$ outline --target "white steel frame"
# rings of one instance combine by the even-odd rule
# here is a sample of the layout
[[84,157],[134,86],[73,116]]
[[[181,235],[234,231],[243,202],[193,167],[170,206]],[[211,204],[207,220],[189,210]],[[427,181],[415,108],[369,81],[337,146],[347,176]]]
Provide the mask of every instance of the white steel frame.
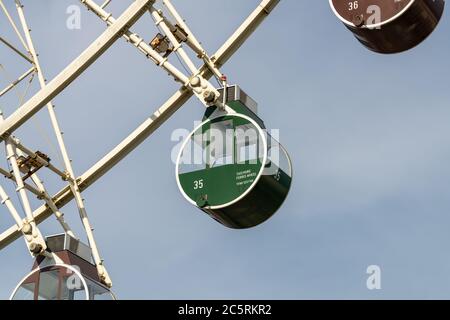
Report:
[[[10,116],[6,118],[0,117],[0,142],[5,142],[8,160],[13,168],[12,173],[0,167],[0,174],[15,182],[26,215],[23,219],[0,184],[0,201],[6,206],[16,224],[0,234],[0,251],[23,235],[31,255],[46,255],[58,260],[56,256],[47,252],[45,240],[38,228],[39,224],[54,215],[65,232],[76,237],[59,210],[74,198],[90,245],[99,276],[103,283],[111,288],[112,282],[105,268],[95,241],[92,227],[88,218],[81,193],[115,166],[145,140],[194,95],[206,106],[216,105],[230,112],[222,101],[218,101],[219,92],[208,80],[214,76],[226,87],[226,78],[219,70],[251,35],[265,18],[271,13],[280,0],[262,0],[254,11],[213,56],[209,56],[176,9],[170,0],[136,0],[116,19],[105,10],[112,0],[106,0],[101,6],[92,0],[79,0],[107,24],[107,29],[77,58],[51,81],[46,83],[25,16],[23,6],[19,0],[14,0],[22,31],[15,23],[5,6],[0,0],[0,7],[6,16],[25,51],[16,47],[7,40],[0,36],[0,44],[3,44],[33,66],[0,92],[0,97],[8,93],[19,83],[30,77],[37,75],[41,89]],[[77,178],[73,170],[60,127],[51,100],[66,88],[117,41],[121,36],[182,85],[160,108],[103,158],[83,174]],[[64,163],[64,170],[57,168],[38,154],[25,146],[12,134],[21,126],[46,105]],[[30,177],[33,185],[24,181],[19,166],[19,157],[29,157],[67,181],[67,185],[54,196],[50,196],[42,182],[34,171]],[[142,38],[130,29],[147,11],[152,17],[157,25],[170,42],[172,49],[169,56],[162,56]],[[189,75],[183,73],[170,63],[169,57],[177,53],[188,69]],[[33,212],[29,203],[28,192],[46,202]],[[204,64],[199,69],[188,55],[183,45],[185,43]],[[173,21],[164,15],[163,11],[154,6],[159,2],[164,5]],[[179,27],[184,31],[180,38]]]

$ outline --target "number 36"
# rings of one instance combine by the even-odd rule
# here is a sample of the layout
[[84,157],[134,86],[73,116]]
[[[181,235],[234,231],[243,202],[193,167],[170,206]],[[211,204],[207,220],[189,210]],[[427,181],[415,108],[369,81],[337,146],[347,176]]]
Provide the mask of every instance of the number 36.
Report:
[[359,1],[351,1],[353,2],[349,2],[349,11],[355,10],[359,8]]

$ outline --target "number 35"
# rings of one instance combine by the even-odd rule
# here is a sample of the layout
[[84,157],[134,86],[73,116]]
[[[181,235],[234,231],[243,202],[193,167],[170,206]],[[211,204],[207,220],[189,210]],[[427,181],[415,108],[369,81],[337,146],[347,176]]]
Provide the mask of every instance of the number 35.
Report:
[[203,189],[204,185],[204,180],[202,179],[200,180],[198,180],[194,181],[194,190]]

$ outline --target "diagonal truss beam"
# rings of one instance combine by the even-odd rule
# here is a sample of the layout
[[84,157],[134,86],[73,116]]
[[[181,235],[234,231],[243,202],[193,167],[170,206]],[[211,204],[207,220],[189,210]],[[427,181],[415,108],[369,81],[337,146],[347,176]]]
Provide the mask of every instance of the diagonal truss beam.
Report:
[[135,0],[115,22],[109,26],[103,34],[99,37],[76,59],[57,76],[27,102],[4,121],[0,127],[0,142],[3,141],[54,98],[79,76],[118,40],[147,10],[149,5],[153,4],[155,0]]
[[[159,109],[143,123],[129,136],[125,139],[107,155],[77,179],[81,191],[85,190],[94,183],[123,159],[144,141],[168,119],[184,104],[192,97],[193,93],[184,87],[182,87]],[[245,42],[272,11],[281,0],[263,0],[253,12],[213,56],[212,60],[217,67],[220,67],[226,63]],[[20,230],[15,225],[0,235],[0,250],[7,246],[21,236]],[[59,208],[63,207],[73,199],[73,194],[68,186],[58,192],[53,198],[55,205]],[[46,206],[42,206],[34,212],[35,221],[39,224],[44,221],[52,215],[52,211]],[[212,77],[212,73],[206,64],[201,69],[201,74],[204,78],[208,79]]]
[[33,64],[33,61],[25,54],[18,49],[8,41],[0,36],[0,42],[4,44],[4,45],[10,49],[15,53],[30,63]]

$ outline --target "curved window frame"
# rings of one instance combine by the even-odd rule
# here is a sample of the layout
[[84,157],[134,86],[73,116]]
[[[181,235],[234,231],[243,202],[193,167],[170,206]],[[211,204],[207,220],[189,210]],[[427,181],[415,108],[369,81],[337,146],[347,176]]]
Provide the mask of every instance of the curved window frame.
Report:
[[[22,279],[15,288],[10,296],[9,300],[14,300],[14,298],[26,280],[34,276],[38,277],[38,280],[34,282],[35,287],[34,288],[33,296],[33,300],[36,299],[36,292],[39,291],[39,279],[41,274],[52,270],[56,268],[59,274],[59,285],[62,278],[61,271],[64,268],[71,271],[75,275],[82,281],[82,285],[84,289],[85,295],[84,300],[90,300],[91,292],[90,293],[91,288],[88,284],[88,281],[93,283],[98,286],[103,288],[108,291],[111,296],[112,300],[116,300],[114,293],[99,283],[83,275],[78,269],[73,266],[65,264],[53,264],[43,267],[39,267],[33,270],[24,277]],[[62,295],[58,291],[58,296]]]

